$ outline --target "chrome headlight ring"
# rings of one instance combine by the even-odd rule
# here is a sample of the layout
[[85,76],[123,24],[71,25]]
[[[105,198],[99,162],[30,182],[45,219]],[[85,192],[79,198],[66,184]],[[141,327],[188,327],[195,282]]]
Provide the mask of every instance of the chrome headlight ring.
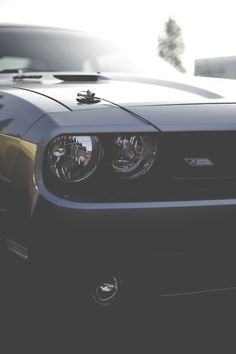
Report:
[[[101,142],[100,137],[96,136],[69,134],[61,134],[53,139],[48,145],[47,154],[47,162],[52,175],[62,182],[79,182],[86,179],[94,173],[102,159],[103,155],[103,148]],[[111,160],[106,162],[112,169],[113,173],[122,179],[134,179],[144,175],[150,170],[157,158],[157,141],[155,136],[151,134],[121,134],[113,136],[109,143],[105,145],[105,150],[110,150],[109,153]]]
[[67,134],[59,135],[51,141],[48,147],[48,163],[52,174],[58,178],[62,182],[78,182],[87,178],[94,173],[101,159],[102,151],[100,140],[97,136],[86,136]]
[[131,179],[139,177],[147,173],[148,171],[153,165],[156,159],[157,151],[157,146],[156,139],[154,136],[146,134],[147,135],[130,135],[121,135],[114,137],[113,141],[112,150],[112,167],[115,173],[119,175],[122,178]]

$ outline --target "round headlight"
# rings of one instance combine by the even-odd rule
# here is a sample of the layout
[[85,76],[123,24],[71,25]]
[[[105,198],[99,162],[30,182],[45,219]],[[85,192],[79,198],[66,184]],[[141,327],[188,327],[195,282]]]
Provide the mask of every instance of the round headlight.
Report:
[[123,178],[135,178],[146,173],[150,169],[153,164],[155,160],[157,147],[156,146],[156,140],[153,136],[149,135],[124,135],[122,136],[116,136],[113,141],[113,153],[112,166],[115,172]]
[[100,142],[98,137],[94,136],[63,135],[61,135],[52,140],[49,146],[48,151],[48,155],[49,165],[52,172],[58,179],[64,182],[77,182],[85,179],[93,173],[97,167],[101,157],[101,147]]

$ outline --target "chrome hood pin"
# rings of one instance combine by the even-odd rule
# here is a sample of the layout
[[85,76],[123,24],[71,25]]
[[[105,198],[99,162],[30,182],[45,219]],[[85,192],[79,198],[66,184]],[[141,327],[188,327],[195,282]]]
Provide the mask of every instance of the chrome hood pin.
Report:
[[85,91],[82,91],[77,94],[77,99],[76,99],[78,103],[83,104],[90,104],[97,103],[101,102],[101,99],[97,97],[95,97],[95,93],[93,93],[89,90]]

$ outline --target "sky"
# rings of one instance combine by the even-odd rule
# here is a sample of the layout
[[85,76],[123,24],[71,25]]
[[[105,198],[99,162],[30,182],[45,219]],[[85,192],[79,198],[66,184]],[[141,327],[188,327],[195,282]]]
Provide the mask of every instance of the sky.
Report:
[[135,0],[61,0],[42,0],[38,1],[32,0],[0,0],[0,23],[18,23],[53,26],[72,28],[95,32],[125,43],[129,47],[137,46],[144,51],[150,48],[150,53],[156,55],[158,38],[162,33],[165,23],[171,16],[182,29],[182,34],[185,45],[185,51],[182,58],[184,65],[190,73],[193,69],[194,59],[198,58],[236,55],[236,43],[235,39],[236,29],[235,15],[236,11],[236,2],[231,0],[218,1],[208,0]]

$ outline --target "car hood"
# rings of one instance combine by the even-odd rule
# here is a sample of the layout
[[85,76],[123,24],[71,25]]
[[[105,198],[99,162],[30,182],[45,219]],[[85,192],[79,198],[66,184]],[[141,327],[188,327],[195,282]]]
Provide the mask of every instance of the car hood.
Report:
[[[106,76],[98,76],[97,80],[87,81],[79,76],[79,80],[74,82],[70,81],[70,75],[55,75],[54,77],[66,78],[66,80],[46,80],[39,83],[35,83],[28,81],[23,81],[18,87],[27,90],[33,91],[41,95],[46,96],[62,104],[72,110],[79,110],[81,107],[76,100],[78,92],[90,90],[95,93],[96,96],[107,102],[127,107],[137,106],[156,105],[191,104],[198,104],[232,102],[236,102],[236,83],[232,80],[213,79],[185,77],[177,81],[149,78],[129,76],[114,75]],[[77,76],[71,76],[74,81]]]
[[[162,131],[218,130],[236,129],[235,113],[236,91],[236,86],[235,82],[230,80],[197,78],[190,79],[186,77],[180,81],[161,80],[157,79],[129,76],[112,75],[108,76],[99,76],[94,80],[88,80],[80,77],[76,82],[71,82],[77,77],[68,75],[63,80],[63,75],[57,76],[55,75],[53,80],[35,83],[23,81],[16,84],[18,88],[36,93],[60,104],[65,108],[75,113],[77,111],[90,111],[91,115],[99,108],[108,106],[117,107],[124,109],[132,115],[144,119],[145,123]],[[83,104],[76,102],[78,92],[86,92],[88,89],[95,94],[95,96],[101,98],[101,102],[92,104]],[[77,123],[80,124],[81,113],[77,118]],[[97,119],[96,124],[99,125],[99,114],[97,114]],[[117,124],[118,117],[114,118],[114,124]],[[69,123],[69,117],[65,122]],[[61,123],[64,119],[60,120]]]

